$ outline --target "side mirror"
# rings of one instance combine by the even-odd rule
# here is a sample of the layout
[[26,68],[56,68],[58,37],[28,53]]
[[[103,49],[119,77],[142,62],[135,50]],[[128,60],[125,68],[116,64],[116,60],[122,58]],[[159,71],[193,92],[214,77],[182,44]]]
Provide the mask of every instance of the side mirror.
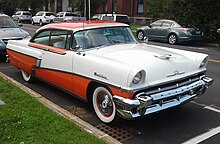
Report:
[[76,54],[81,55],[81,53],[84,57],[85,56],[85,52],[83,48],[81,46],[77,45],[76,46],[75,50],[76,48]]
[[144,36],[144,43],[148,43],[148,39],[149,40],[147,36]]

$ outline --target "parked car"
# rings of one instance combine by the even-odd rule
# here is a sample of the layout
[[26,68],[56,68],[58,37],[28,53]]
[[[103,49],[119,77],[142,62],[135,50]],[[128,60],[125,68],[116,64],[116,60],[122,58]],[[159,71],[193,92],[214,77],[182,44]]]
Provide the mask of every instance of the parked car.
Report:
[[218,39],[219,49],[220,47],[220,27],[217,31],[218,35]]
[[33,25],[37,23],[41,26],[45,24],[51,23],[55,17],[55,13],[51,12],[39,11],[41,12],[39,12],[34,16],[33,16],[31,20],[32,24]]
[[144,26],[137,29],[137,39],[139,40],[143,40],[145,36],[147,36],[149,40],[159,40],[166,41],[171,44],[175,44],[178,42],[200,41],[202,41],[204,40],[203,32],[198,28],[188,23],[182,22],[178,22],[171,20],[157,20],[148,26]]
[[92,20],[100,20],[113,21],[120,22],[128,24],[130,24],[130,20],[128,16],[123,14],[95,14],[92,18]]
[[18,41],[10,40],[7,46],[7,50],[11,64],[21,70],[23,79],[27,82],[31,82],[34,78],[38,78],[58,87],[86,101],[91,102],[96,114],[101,121],[105,123],[110,123],[115,121],[118,116],[127,119],[133,119],[157,112],[186,103],[196,98],[205,92],[207,87],[211,85],[214,80],[205,75],[208,59],[208,55],[204,54],[175,49],[150,45],[137,42],[130,29],[129,25],[121,23],[105,21],[76,21],[78,22],[58,23],[54,23],[46,25],[37,30],[36,34],[29,40],[22,40]]
[[32,14],[28,11],[18,11],[12,16],[13,20],[20,22],[18,23],[25,22],[31,22]]
[[8,42],[8,40],[20,40],[26,38],[30,36],[29,33],[23,30],[8,16],[4,14],[0,14],[0,55],[1,59],[4,59],[5,61],[6,55],[6,46]]
[[86,20],[86,18],[85,17],[81,17],[79,14],[71,12],[59,12],[59,14],[58,12],[56,16],[53,21],[54,22],[64,22],[78,20]]

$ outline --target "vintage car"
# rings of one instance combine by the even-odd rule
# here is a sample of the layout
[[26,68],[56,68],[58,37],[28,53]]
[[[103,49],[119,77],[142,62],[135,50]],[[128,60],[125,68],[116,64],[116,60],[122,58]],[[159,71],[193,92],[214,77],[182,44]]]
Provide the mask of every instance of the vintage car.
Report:
[[76,21],[78,22],[54,23],[42,26],[30,40],[10,40],[7,46],[7,50],[11,64],[21,70],[23,79],[27,82],[31,81],[35,78],[45,81],[64,90],[69,93],[82,99],[91,102],[98,117],[103,123],[111,123],[120,117],[127,119],[133,119],[137,118],[166,109],[171,108],[190,101],[196,98],[205,92],[208,86],[212,84],[213,79],[205,75],[209,55],[163,47],[155,46],[137,42],[128,25],[123,23],[104,21]]

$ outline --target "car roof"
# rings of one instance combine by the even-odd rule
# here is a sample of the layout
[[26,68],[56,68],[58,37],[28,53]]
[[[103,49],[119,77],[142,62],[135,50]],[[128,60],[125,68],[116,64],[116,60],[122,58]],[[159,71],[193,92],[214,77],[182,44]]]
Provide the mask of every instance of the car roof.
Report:
[[38,31],[44,29],[52,28],[63,29],[71,30],[75,32],[75,31],[79,31],[79,30],[95,28],[107,27],[122,26],[130,26],[128,25],[123,23],[108,21],[104,21],[96,20],[92,21],[88,20],[89,21],[85,20],[80,21],[65,22],[57,23],[52,23],[44,26],[39,29]]

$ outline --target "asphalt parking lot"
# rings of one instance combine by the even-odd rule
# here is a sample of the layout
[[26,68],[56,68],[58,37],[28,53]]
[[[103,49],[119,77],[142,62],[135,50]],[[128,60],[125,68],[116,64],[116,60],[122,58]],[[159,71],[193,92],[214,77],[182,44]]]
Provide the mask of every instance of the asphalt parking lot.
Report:
[[[219,97],[220,91],[219,87],[220,83],[220,71],[219,67],[220,63],[220,51],[215,48],[191,46],[185,46],[177,45],[171,47],[206,53],[210,55],[210,62],[209,60],[207,75],[213,77],[215,80],[212,86],[207,91],[207,92],[198,99],[185,105],[158,113],[139,119],[131,121],[121,120],[116,126],[108,126],[101,123],[96,116],[89,104],[81,101],[70,95],[41,81],[36,81],[34,84],[23,82],[20,71],[9,64],[5,62],[0,62],[0,71],[17,81],[37,92],[54,103],[66,109],[84,120],[122,142],[126,144],[171,144],[193,144],[197,143],[212,144],[218,144],[220,140],[220,101]],[[33,33],[35,31],[32,25],[24,25],[24,29],[29,30]],[[151,42],[149,43],[152,44],[166,46],[171,46],[163,43]]]

